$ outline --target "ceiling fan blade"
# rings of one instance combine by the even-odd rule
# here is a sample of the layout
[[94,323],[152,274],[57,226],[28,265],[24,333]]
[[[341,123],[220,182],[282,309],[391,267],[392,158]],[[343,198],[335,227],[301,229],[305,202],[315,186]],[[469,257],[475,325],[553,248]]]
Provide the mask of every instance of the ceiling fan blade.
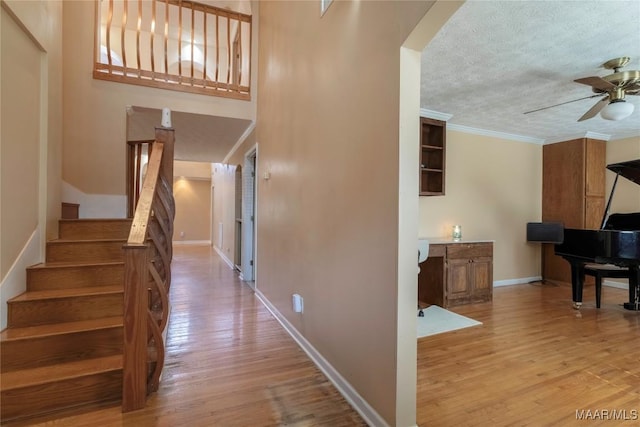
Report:
[[535,112],[544,110],[571,103],[586,99],[588,99],[601,96],[601,94],[597,94],[589,96],[564,102],[545,107],[540,108],[533,110],[522,113],[524,114],[529,114]]
[[606,96],[599,101],[589,110],[580,118],[579,117],[578,122],[580,122],[591,118],[597,115],[609,102],[609,98],[610,97]]
[[574,80],[575,82],[587,85],[599,90],[606,91],[616,88],[617,86],[601,78],[602,77],[593,76],[591,77],[582,78]]

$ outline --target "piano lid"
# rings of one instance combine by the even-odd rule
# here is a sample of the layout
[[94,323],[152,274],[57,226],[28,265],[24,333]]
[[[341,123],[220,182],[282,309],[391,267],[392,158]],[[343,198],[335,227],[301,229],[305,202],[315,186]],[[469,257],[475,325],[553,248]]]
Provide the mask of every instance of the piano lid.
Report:
[[640,185],[640,159],[634,160],[623,162],[611,164],[606,168],[616,173],[639,185]]

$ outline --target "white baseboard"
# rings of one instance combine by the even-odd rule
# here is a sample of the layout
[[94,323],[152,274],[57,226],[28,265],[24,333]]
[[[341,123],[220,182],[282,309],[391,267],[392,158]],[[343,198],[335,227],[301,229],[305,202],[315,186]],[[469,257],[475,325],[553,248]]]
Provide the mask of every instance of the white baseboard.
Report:
[[[543,280],[541,276],[537,276],[533,277],[523,278],[495,281],[493,283],[493,287],[509,286],[511,285],[526,284],[532,282],[539,281]],[[628,283],[620,282],[613,281],[604,279],[603,286],[607,286],[615,288],[624,289],[628,289]]]
[[175,246],[185,246],[189,245],[204,246],[211,246],[211,241],[209,240],[173,240],[172,243]]
[[21,251],[3,279],[0,284],[0,311],[1,315],[0,322],[0,330],[7,328],[7,301],[12,298],[26,291],[26,268],[32,265],[42,262],[40,243],[40,235],[39,228],[36,228]]
[[526,284],[532,282],[539,281],[543,280],[541,276],[535,276],[533,277],[529,277],[512,279],[496,281],[493,282],[493,287],[509,286],[511,285]]
[[223,260],[231,269],[235,269],[235,267],[233,263],[228,258],[217,246],[213,246],[214,250],[218,253]]
[[333,384],[343,396],[360,415],[369,426],[376,427],[386,427],[390,426],[386,422],[359,394],[350,384],[306,339],[277,309],[260,291],[256,289],[256,295],[265,306],[280,323],[289,334],[305,352],[309,357]]

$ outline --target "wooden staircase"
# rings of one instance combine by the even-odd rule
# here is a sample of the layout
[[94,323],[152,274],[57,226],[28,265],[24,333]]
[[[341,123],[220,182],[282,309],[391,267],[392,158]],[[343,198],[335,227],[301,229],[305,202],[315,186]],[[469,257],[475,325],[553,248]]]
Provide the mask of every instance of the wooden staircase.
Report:
[[27,291],[8,302],[8,327],[0,333],[0,421],[5,422],[37,416],[78,406],[102,404],[108,401],[118,405],[122,398],[123,334],[123,299],[124,263],[123,248],[131,227],[131,219],[82,220],[59,220],[59,239],[46,243],[46,262],[27,269]]

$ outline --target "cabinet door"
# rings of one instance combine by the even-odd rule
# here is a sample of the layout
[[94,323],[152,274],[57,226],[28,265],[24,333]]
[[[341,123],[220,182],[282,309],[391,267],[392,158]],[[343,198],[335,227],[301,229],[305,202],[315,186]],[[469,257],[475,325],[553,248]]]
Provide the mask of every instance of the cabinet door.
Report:
[[447,263],[447,299],[452,300],[462,298],[468,298],[471,290],[470,281],[470,261],[467,259],[450,259]]
[[492,274],[492,262],[491,258],[475,258],[470,264],[471,270],[470,272],[472,292],[474,299],[479,300],[487,300],[491,297],[493,285]]

